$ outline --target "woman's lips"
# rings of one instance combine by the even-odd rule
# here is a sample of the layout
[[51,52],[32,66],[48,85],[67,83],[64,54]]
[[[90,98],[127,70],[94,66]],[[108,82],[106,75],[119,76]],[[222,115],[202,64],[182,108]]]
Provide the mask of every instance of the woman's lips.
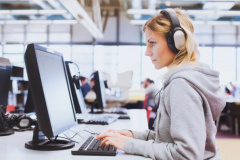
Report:
[[152,62],[153,63],[157,60],[155,59],[153,59]]

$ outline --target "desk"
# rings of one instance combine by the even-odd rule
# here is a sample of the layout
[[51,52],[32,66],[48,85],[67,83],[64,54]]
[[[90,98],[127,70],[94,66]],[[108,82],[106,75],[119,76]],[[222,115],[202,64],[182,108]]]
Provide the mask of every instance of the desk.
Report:
[[[108,102],[112,102],[127,103],[137,103],[139,101],[144,101],[145,99],[145,91],[143,90],[130,90],[129,93],[129,99],[127,99],[112,97],[106,96],[106,101]],[[96,94],[94,92],[90,91],[86,96],[85,99],[86,101],[91,103],[92,101],[93,103],[96,98]]]
[[[145,160],[151,158],[146,158],[142,156],[126,154],[122,151],[118,151],[118,153],[115,157],[111,156],[97,156],[99,157],[93,156],[73,156],[71,153],[71,149],[59,151],[38,151],[26,149],[24,145],[26,142],[31,140],[33,132],[31,131],[24,132],[17,132],[10,136],[0,137],[0,159],[3,160],[97,160],[110,160],[114,159],[119,160]],[[135,130],[142,131],[147,129],[147,119],[145,110],[128,110],[128,115],[132,118],[129,120],[119,120],[109,125],[104,126],[100,125],[91,125],[81,124],[74,127],[70,130],[77,132],[87,127],[96,132],[103,132],[109,129],[130,129]],[[88,114],[87,117],[90,118],[96,117],[103,116],[103,114],[100,115]],[[69,130],[63,133],[70,137],[73,133]],[[82,139],[78,136],[76,136],[75,141],[79,141]],[[79,133],[83,136],[89,134],[86,132]],[[81,115],[76,115],[79,116]]]

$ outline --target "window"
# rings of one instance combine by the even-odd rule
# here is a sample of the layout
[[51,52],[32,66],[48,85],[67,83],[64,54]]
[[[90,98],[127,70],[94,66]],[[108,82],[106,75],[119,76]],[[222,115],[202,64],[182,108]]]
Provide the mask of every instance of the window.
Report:
[[24,55],[22,54],[4,54],[3,57],[9,59],[12,65],[16,65],[17,62],[19,66],[19,63],[24,63]]
[[47,34],[45,33],[27,33],[26,36],[27,42],[36,43],[42,43],[47,42]]
[[118,49],[118,73],[120,73],[131,70],[133,71],[132,88],[139,88],[141,80],[141,46],[119,46]]
[[150,57],[145,55],[146,47],[147,46],[143,46],[142,49],[142,76],[141,78],[143,82],[146,78],[149,78],[153,80],[154,80],[155,83],[158,88],[161,88],[163,80],[162,82],[163,79],[162,79],[164,75],[167,71],[167,68],[159,69],[155,69],[154,65],[151,60]]
[[23,66],[24,64],[24,45],[4,45],[3,48],[3,54],[2,52],[3,57],[9,59],[12,65]]
[[213,51],[212,47],[199,47],[200,57],[200,62],[201,62],[208,64],[212,69],[213,65],[212,67],[213,57]]
[[214,47],[214,58],[213,69],[218,70],[220,73],[220,85],[224,85],[228,84],[228,83],[236,80],[236,48],[232,47]]
[[91,45],[73,45],[72,48],[72,61],[76,63],[79,67],[80,71],[80,73],[82,76],[89,77],[93,72],[94,71],[93,66],[93,46]]
[[21,53],[21,55],[24,51],[24,45],[4,45],[3,48],[3,52],[4,54],[11,53],[17,54],[15,53]]
[[71,61],[71,46],[69,45],[49,45],[49,48],[61,53],[62,53],[65,61]]
[[103,71],[108,73],[113,74],[117,72],[117,46],[106,46],[96,45],[98,46],[94,46],[94,69],[96,70]]

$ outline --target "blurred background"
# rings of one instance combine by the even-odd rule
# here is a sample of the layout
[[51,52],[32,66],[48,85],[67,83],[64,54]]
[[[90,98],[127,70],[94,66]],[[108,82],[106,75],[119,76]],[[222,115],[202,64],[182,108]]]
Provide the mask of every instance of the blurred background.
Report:
[[[169,1],[161,0],[0,0],[0,57],[8,58],[15,68],[16,74],[21,74],[12,78],[9,100],[9,105],[23,105],[25,104],[28,85],[24,82],[28,80],[24,63],[24,56],[25,50],[28,44],[33,43],[61,52],[64,56],[65,60],[73,61],[79,66],[81,75],[87,78],[96,70],[102,71],[108,74],[113,84],[118,80],[118,74],[128,71],[132,71],[131,86],[131,90],[139,90],[147,87],[148,83],[155,82],[156,89],[160,89],[162,85],[162,77],[168,69],[155,70],[149,58],[145,56],[146,45],[144,33],[142,31],[142,25],[152,16],[159,13],[162,9],[169,8],[179,8],[191,18],[195,29],[195,36],[198,42],[201,59],[200,61],[205,63],[214,69],[220,71],[220,89],[226,96],[227,101],[230,103],[240,101],[240,26],[240,1],[235,0],[229,1],[213,0],[209,1],[203,0],[173,0]],[[218,122],[219,132],[217,136],[221,141],[216,141],[220,146],[225,148],[220,151],[224,159],[231,159],[229,156],[232,150],[240,149],[240,141],[224,141],[227,140],[240,138],[236,132],[236,123],[240,115],[239,109],[232,111],[231,107],[227,107]],[[239,152],[234,152],[234,157],[240,157]],[[227,121],[229,116],[232,121]],[[235,115],[232,112],[239,114]]]

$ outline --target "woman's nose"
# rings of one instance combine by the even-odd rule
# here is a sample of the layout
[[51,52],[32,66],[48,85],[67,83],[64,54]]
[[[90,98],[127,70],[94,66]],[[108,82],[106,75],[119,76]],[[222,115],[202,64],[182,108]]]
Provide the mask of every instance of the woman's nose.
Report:
[[150,52],[149,49],[146,49],[145,54],[147,56],[151,56],[152,54],[151,50]]

